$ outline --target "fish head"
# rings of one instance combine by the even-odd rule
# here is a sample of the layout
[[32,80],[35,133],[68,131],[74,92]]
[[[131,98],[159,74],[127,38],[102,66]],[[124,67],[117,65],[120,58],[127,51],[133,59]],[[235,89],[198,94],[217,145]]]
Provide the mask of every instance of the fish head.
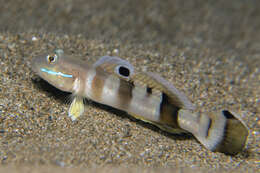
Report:
[[37,73],[41,78],[45,80],[52,85],[59,89],[63,91],[72,92],[73,86],[73,84],[77,77],[77,71],[73,65],[69,57],[67,57],[67,56],[62,49],[58,49],[51,53],[42,55],[35,58],[32,63],[32,67],[33,71]]

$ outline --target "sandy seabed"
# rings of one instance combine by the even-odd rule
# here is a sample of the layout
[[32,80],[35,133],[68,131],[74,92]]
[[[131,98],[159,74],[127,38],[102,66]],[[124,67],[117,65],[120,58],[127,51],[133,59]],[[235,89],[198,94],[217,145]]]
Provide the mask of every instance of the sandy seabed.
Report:
[[[15,172],[115,172],[189,172],[194,169],[200,172],[258,172],[260,167],[260,113],[260,45],[260,12],[257,8],[260,4],[256,1],[228,1],[220,1],[212,3],[205,1],[188,1],[184,3],[180,1],[166,1],[162,3],[155,1],[110,1],[68,1],[61,3],[57,0],[47,1],[15,1],[1,2],[0,29],[0,134],[0,172],[10,171]],[[196,107],[198,112],[208,112],[225,109],[232,110],[240,114],[250,131],[247,148],[236,156],[230,156],[220,153],[215,153],[207,150],[192,137],[168,134],[148,124],[131,119],[124,113],[115,111],[101,105],[90,102],[86,103],[86,113],[73,123],[67,115],[69,105],[65,103],[69,94],[60,92],[43,81],[31,70],[32,59],[56,48],[61,48],[78,58],[92,62],[104,55],[112,55],[122,57],[134,65],[137,71],[147,70],[157,72],[186,94]]]

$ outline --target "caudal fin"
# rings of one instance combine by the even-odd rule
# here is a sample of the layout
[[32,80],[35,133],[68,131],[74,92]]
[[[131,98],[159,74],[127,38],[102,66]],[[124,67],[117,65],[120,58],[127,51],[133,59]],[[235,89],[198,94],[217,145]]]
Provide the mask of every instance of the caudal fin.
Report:
[[241,151],[245,146],[248,134],[248,129],[242,121],[239,116],[226,110],[222,111],[219,113],[213,113],[209,115],[203,114],[196,114],[184,109],[181,109],[178,114],[178,123],[180,127],[188,131],[194,135],[206,148],[212,151],[222,152],[228,154],[234,155]]

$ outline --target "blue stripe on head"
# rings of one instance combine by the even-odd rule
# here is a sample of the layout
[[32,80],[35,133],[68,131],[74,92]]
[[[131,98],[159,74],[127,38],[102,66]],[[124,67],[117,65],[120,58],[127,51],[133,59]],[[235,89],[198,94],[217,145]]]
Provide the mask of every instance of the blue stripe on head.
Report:
[[56,72],[51,70],[49,70],[45,68],[41,68],[41,71],[44,72],[48,73],[48,74],[60,76],[70,78],[74,77],[72,76],[74,75],[65,74],[60,72]]

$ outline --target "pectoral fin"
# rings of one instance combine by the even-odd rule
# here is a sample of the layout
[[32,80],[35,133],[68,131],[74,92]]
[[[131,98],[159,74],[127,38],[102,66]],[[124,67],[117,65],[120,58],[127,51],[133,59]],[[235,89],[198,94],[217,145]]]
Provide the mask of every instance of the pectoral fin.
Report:
[[68,115],[72,120],[73,121],[74,121],[80,116],[84,113],[84,107],[83,98],[79,97],[75,97],[72,102],[69,109],[69,115]]

